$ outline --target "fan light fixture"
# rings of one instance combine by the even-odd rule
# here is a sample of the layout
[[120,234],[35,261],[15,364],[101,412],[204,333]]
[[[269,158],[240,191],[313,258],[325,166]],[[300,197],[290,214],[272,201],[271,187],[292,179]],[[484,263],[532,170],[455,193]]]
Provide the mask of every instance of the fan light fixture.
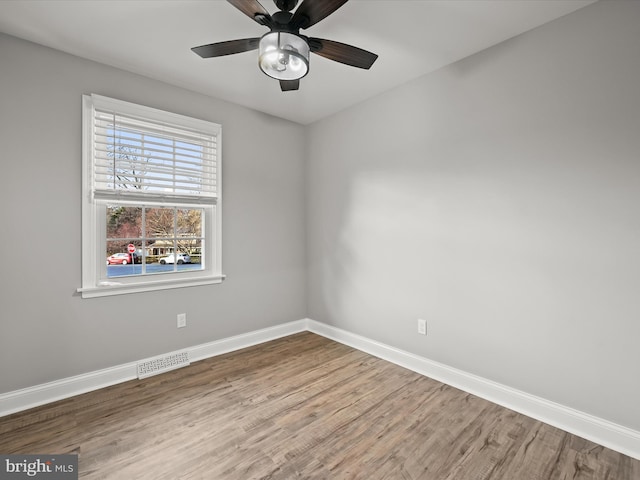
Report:
[[305,76],[309,70],[309,47],[306,41],[298,35],[286,32],[271,32],[266,34],[260,39],[259,46],[259,67],[266,75],[279,80],[296,80]]
[[220,57],[259,49],[258,63],[260,68],[267,76],[279,80],[282,92],[299,90],[301,78],[308,74],[310,53],[350,66],[365,69],[369,69],[377,59],[378,55],[354,46],[326,39],[305,36],[300,34],[300,29],[305,30],[321,21],[345,4],[349,0],[302,0],[298,6],[298,0],[273,0],[279,11],[271,14],[261,5],[259,0],[227,0],[230,4],[259,25],[266,27],[271,31],[261,37],[245,38],[225,41],[193,47],[192,51],[203,58]]

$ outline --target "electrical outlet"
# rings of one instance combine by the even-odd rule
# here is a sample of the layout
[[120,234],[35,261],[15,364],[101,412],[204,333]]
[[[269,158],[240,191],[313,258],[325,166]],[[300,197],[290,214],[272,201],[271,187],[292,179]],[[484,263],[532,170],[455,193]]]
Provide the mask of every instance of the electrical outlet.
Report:
[[422,319],[418,319],[418,333],[424,335],[428,334],[427,333],[427,329],[426,320]]
[[186,313],[182,313],[177,315],[177,328],[181,328],[186,327]]

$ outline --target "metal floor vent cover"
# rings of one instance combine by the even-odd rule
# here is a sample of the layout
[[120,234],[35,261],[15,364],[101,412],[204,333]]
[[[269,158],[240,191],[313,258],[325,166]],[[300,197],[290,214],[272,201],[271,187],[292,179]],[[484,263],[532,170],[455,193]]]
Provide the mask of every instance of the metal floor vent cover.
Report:
[[190,362],[188,352],[185,351],[166,355],[149,359],[138,363],[137,368],[138,379],[145,378],[179,368],[190,365]]

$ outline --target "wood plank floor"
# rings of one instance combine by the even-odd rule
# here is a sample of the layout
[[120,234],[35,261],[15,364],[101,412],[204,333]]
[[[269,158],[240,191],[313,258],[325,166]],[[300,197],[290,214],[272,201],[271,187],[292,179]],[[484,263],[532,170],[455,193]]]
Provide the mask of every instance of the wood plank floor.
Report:
[[640,462],[542,423],[361,352],[310,333],[303,333],[199,362],[182,369],[140,381],[136,380],[0,418],[0,454],[78,453],[80,478],[129,480],[222,479],[307,479],[548,480],[640,480]]

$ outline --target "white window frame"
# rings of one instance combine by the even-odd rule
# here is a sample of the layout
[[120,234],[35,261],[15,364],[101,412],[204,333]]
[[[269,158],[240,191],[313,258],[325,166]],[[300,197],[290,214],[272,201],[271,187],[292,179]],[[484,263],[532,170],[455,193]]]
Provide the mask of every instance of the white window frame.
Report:
[[[89,298],[220,283],[226,278],[221,272],[221,156],[221,125],[210,122],[93,94],[83,96],[82,158],[82,287],[77,289],[83,298]],[[216,194],[214,199],[195,196],[146,194],[141,191],[131,198],[124,194],[115,192],[112,198],[106,199],[96,187],[96,177],[94,156],[95,148],[94,128],[96,109],[116,112],[118,114],[129,115],[167,125],[172,128],[182,128],[215,136],[217,145],[215,158],[216,176]],[[202,269],[158,274],[136,275],[108,278],[105,259],[106,245],[106,204],[129,206],[200,208],[204,209],[203,230],[204,242],[202,251],[203,263]]]

